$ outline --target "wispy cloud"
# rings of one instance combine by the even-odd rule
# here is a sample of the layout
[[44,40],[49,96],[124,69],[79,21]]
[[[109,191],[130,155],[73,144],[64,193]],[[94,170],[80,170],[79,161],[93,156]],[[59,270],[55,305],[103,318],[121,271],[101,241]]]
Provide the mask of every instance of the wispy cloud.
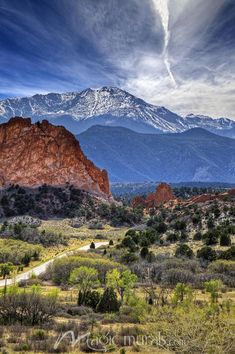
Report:
[[154,104],[163,105],[182,114],[193,112],[215,116],[226,116],[234,118],[234,79],[235,59],[234,47],[235,29],[235,3],[230,0],[151,0],[142,1],[136,0],[121,1],[117,0],[69,0],[24,0],[23,2],[15,0],[0,0],[0,44],[1,48],[0,63],[0,96],[25,95],[55,91],[69,91],[105,85],[114,85],[122,87]]

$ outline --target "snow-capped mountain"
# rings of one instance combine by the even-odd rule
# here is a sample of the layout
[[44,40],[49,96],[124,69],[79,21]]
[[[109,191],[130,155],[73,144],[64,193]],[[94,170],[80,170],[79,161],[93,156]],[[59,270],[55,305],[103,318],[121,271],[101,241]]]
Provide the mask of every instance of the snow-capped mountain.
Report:
[[75,134],[79,133],[94,125],[122,126],[140,132],[164,133],[169,132],[174,133],[181,132],[194,127],[201,127],[215,132],[222,133],[225,131],[229,133],[235,131],[235,122],[225,118],[217,119],[213,119],[209,117],[190,115],[182,117],[163,107],[149,104],[125,91],[115,87],[103,87],[99,89],[87,89],[81,92],[75,92],[59,94],[60,93],[51,93],[44,95],[35,95],[31,97],[7,99],[0,101],[0,117],[1,123],[13,116],[32,117],[33,121],[47,119],[51,122],[57,125],[63,125]]
[[185,117],[185,119],[187,122],[188,128],[192,128],[199,127],[221,135],[230,137],[235,138],[235,123],[233,120],[226,118],[222,118],[214,119],[208,116],[190,114]]

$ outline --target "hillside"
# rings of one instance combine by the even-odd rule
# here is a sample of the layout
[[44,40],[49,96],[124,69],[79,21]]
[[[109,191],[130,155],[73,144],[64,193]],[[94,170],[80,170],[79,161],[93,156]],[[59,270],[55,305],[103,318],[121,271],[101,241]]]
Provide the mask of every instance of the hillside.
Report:
[[231,183],[235,182],[235,141],[229,138],[218,136],[202,129],[194,129],[178,134],[164,134],[160,135],[152,134],[142,134],[120,127],[111,127],[95,126],[80,134],[78,138],[83,149],[86,155],[94,161],[98,166],[107,170],[112,182],[130,182],[157,181],[180,182],[184,181],[225,182]]

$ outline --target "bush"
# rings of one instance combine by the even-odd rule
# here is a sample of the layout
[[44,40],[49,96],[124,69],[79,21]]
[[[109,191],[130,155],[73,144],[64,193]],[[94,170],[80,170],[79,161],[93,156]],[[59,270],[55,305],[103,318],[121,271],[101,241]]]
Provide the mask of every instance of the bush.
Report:
[[220,237],[220,246],[230,246],[231,244],[231,239],[230,235],[226,234],[228,233],[223,233]]
[[179,239],[179,235],[176,233],[172,233],[168,235],[167,234],[166,240],[170,242],[177,242]]
[[121,261],[127,264],[133,263],[138,261],[139,259],[139,257],[133,252],[128,252],[126,253],[122,256]]
[[68,314],[72,316],[81,316],[88,315],[94,312],[92,310],[90,307],[85,306],[81,305],[83,306],[76,306],[70,307],[67,311]]
[[81,292],[79,292],[78,305],[83,305],[87,307],[89,307],[95,310],[101,299],[101,296],[99,292],[97,291],[89,291],[87,292],[85,297],[82,296]]
[[193,237],[193,240],[198,241],[200,241],[202,239],[202,235],[201,232],[196,232]]
[[233,260],[234,262],[235,258],[235,246],[231,246],[229,249],[220,253],[218,258],[220,259]]
[[13,223],[15,224],[10,224],[4,227],[3,231],[0,233],[0,237],[3,238],[9,238],[26,242],[34,244],[40,244],[46,247],[55,246],[60,244],[67,245],[67,238],[61,234],[57,234],[49,232],[46,232],[44,229],[41,233],[34,225],[32,226],[26,224],[18,223]]
[[182,244],[178,246],[176,250],[175,255],[177,257],[183,257],[192,258],[194,254],[191,248],[186,244]]
[[213,245],[217,244],[219,239],[220,235],[219,231],[215,229],[211,229],[213,230],[210,230],[206,233],[203,235],[203,239],[206,245]]
[[162,276],[162,281],[163,283],[172,287],[175,287],[177,284],[178,283],[193,284],[195,281],[195,276],[190,270],[182,269],[170,269],[166,271],[165,271],[163,275]]
[[128,316],[128,321],[135,323],[140,323],[146,313],[148,308],[148,306],[145,301],[134,296],[131,296],[129,300],[127,305],[123,305],[120,309],[120,314],[121,316],[125,315]]
[[42,329],[38,329],[34,331],[31,338],[33,339],[31,340],[44,340],[48,337],[47,333],[43,330]]
[[28,264],[29,263],[31,259],[35,259],[39,257],[41,251],[41,247],[39,246],[31,245],[27,243],[22,241],[10,240],[0,240],[0,263],[12,262],[15,266],[16,265]]
[[147,247],[143,247],[140,252],[140,256],[145,259],[148,255],[149,253],[149,251]]
[[55,284],[59,285],[64,284],[68,284],[70,275],[72,271],[76,268],[83,266],[90,267],[97,269],[100,281],[104,283],[107,271],[111,270],[115,268],[123,268],[119,263],[97,256],[93,254],[91,258],[86,252],[86,254],[77,256],[73,256],[65,257],[60,259],[56,259],[48,268],[45,275],[46,279],[52,279]]
[[203,259],[201,260],[205,260],[211,262],[215,260],[216,260],[217,256],[216,252],[210,247],[209,246],[205,246],[203,247],[199,250],[197,252],[197,257]]
[[235,273],[235,264],[233,261],[221,260],[216,260],[216,261],[210,264],[208,268],[209,271],[213,273],[218,273],[233,277]]
[[183,220],[177,220],[174,225],[174,229],[177,231],[181,231],[186,230],[186,228],[187,226],[185,221]]
[[39,288],[34,286],[27,292],[21,290],[13,287],[8,289],[8,293],[0,295],[0,321],[4,324],[11,324],[19,322],[20,324],[35,325],[41,324],[47,322],[56,314],[57,308],[57,297],[56,293],[52,293],[48,295],[42,295],[39,290]]

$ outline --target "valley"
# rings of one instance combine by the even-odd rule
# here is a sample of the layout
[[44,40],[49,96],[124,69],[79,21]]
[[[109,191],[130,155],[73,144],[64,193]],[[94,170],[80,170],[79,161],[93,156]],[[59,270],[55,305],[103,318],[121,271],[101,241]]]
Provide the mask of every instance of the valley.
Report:
[[[152,352],[159,354],[177,353],[198,351],[225,353],[232,353],[233,336],[229,329],[234,316],[235,208],[234,195],[228,191],[228,197],[221,197],[226,191],[219,189],[208,190],[218,196],[212,201],[207,189],[202,191],[208,196],[206,201],[190,204],[190,200],[202,194],[200,187],[180,187],[181,194],[176,198],[168,186],[159,185],[157,190],[152,192],[151,205],[136,204],[136,201],[150,200],[149,194],[131,196],[122,194],[124,205],[109,204],[96,200],[94,210],[101,208],[101,212],[80,217],[76,213],[68,218],[62,217],[38,218],[33,211],[32,216],[16,215],[2,219],[0,234],[0,242],[6,242],[0,251],[2,276],[11,279],[17,278],[18,285],[10,282],[4,287],[6,280],[2,279],[0,293],[1,347],[11,353],[17,352],[32,353],[77,353],[106,351],[119,353]],[[21,242],[41,249],[36,256],[34,249],[28,264],[24,264],[11,253],[7,253],[7,244]],[[72,331],[76,337],[82,335],[83,339],[74,342],[67,331]],[[45,187],[46,193],[51,193],[52,187]],[[180,202],[180,198],[186,194],[190,196]],[[33,271],[41,263],[40,271]],[[60,189],[60,193],[66,192],[66,187]],[[10,188],[9,194],[18,190]],[[17,333],[17,337],[13,339],[13,333]],[[40,316],[36,309],[40,307]],[[17,215],[17,209],[12,208]],[[90,195],[91,201],[95,197]],[[28,313],[26,318],[24,311]]]
[[83,354],[88,353],[141,354],[235,354],[235,103],[235,0],[0,0],[0,354]]
[[[62,353],[113,352],[121,354],[138,352],[163,354],[176,353],[232,353],[233,338],[231,328],[234,319],[235,299],[234,267],[235,261],[235,198],[233,161],[234,139],[219,136],[199,128],[176,134],[143,134],[121,127],[94,126],[76,137],[61,126],[56,126],[45,120],[35,123],[28,119],[16,117],[0,125],[0,321],[0,350],[4,353]],[[109,179],[120,182],[111,184]],[[167,180],[156,183],[152,180]],[[171,186],[169,179],[175,181]],[[223,168],[225,162],[228,170]]]

